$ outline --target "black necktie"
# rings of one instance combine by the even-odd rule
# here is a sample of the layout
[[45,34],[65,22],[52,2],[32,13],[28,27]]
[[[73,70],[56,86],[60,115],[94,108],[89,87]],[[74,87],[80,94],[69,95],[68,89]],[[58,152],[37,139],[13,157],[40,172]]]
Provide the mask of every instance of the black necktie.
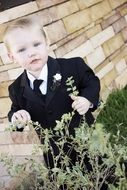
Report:
[[41,79],[37,80],[39,79],[35,79],[33,83],[34,89],[33,87],[34,92],[38,94],[39,95],[41,95],[42,94],[40,89],[39,88],[43,81],[44,80],[39,80]]

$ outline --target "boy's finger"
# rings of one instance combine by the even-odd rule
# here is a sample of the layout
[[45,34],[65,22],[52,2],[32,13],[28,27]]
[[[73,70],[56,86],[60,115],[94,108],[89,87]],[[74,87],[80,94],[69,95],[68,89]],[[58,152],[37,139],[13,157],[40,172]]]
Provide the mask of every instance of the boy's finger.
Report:
[[71,95],[71,99],[75,101],[77,97],[73,95]]

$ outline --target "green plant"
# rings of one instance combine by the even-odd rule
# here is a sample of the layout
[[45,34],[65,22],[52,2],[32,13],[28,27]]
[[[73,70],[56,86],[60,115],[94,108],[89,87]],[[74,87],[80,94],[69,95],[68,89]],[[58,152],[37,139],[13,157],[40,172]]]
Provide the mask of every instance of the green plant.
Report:
[[117,135],[119,136],[117,142],[122,144],[125,143],[127,144],[126,140],[125,140],[127,137],[127,101],[127,87],[124,88],[120,90],[117,90],[111,93],[108,98],[104,107],[100,112],[97,118],[97,122],[103,123],[105,130],[111,133],[111,140],[113,144],[115,139],[117,139],[113,137]]
[[[20,164],[16,165],[10,158],[5,156],[1,157],[0,161],[4,163],[7,168],[10,175],[14,175],[21,179],[20,173],[22,173],[22,182],[16,190],[26,190],[30,189],[37,190],[58,190],[62,189],[71,190],[101,190],[102,187],[107,184],[109,190],[126,190],[127,188],[126,170],[127,150],[126,144],[122,145],[118,143],[120,138],[121,138],[118,131],[114,136],[114,145],[110,141],[110,133],[106,132],[102,124],[95,124],[90,128],[85,121],[85,116],[80,124],[79,128],[75,128],[75,135],[73,136],[69,134],[69,129],[71,120],[75,112],[71,112],[73,113],[64,114],[61,119],[61,121],[56,121],[56,126],[53,130],[43,129],[38,123],[30,122],[26,124],[22,123],[17,123],[10,128],[14,130],[17,125],[24,126],[25,129],[27,124],[31,130],[34,128],[39,128],[42,144],[35,146],[32,157],[29,160],[28,158],[26,164]],[[53,159],[54,167],[47,167],[45,162],[37,162],[33,157],[37,155],[40,149],[45,153],[50,153]],[[71,76],[67,81],[68,91],[72,94],[76,95],[78,94],[77,90],[74,86],[74,81]],[[51,145],[51,141],[54,142],[58,150],[58,155],[54,154],[54,150]],[[29,181],[30,180],[26,181],[27,175],[33,183],[30,185]],[[73,163],[73,156],[71,156],[72,153],[76,155],[75,161]],[[67,145],[67,151],[63,148]],[[122,139],[125,141],[125,138]]]
[[[27,160],[26,165],[22,164],[15,165],[12,161],[13,160],[5,157],[0,160],[7,166],[10,173],[19,177],[20,172],[24,172],[26,177],[29,173],[26,169],[29,164],[29,170],[34,178],[33,189],[44,190],[58,190],[66,185],[66,190],[78,190],[82,189],[87,190],[100,190],[104,183],[109,183],[109,189],[113,190],[126,190],[127,186],[127,182],[125,174],[125,166],[124,162],[127,158],[127,147],[121,145],[116,144],[112,145],[109,140],[110,134],[105,132],[101,124],[97,124],[90,128],[89,128],[85,122],[81,122],[80,128],[77,128],[75,132],[75,137],[69,135],[68,127],[68,123],[72,117],[71,113],[63,115],[62,120],[58,122],[54,131],[42,129],[41,134],[44,140],[44,144],[35,147],[33,154],[34,157],[40,148],[45,152],[50,150],[53,156],[54,164],[54,168],[47,168],[44,162],[37,163],[33,158]],[[54,138],[54,135],[58,137],[58,139],[55,143],[59,149],[59,153],[56,157],[53,153],[52,147],[50,145],[50,140]],[[77,159],[75,163],[76,164],[72,164],[69,154],[72,149],[77,152]],[[67,154],[63,151],[63,147],[65,143],[69,143],[70,147]],[[25,178],[23,183],[16,189],[26,189],[25,182],[26,184]],[[84,158],[89,158],[86,165]],[[88,163],[91,167],[90,171],[87,167]],[[32,126],[36,126],[34,122]],[[60,163],[58,168],[58,162]],[[108,181],[109,177],[111,181]],[[30,122],[30,127],[32,125]],[[37,127],[39,127],[38,123]]]

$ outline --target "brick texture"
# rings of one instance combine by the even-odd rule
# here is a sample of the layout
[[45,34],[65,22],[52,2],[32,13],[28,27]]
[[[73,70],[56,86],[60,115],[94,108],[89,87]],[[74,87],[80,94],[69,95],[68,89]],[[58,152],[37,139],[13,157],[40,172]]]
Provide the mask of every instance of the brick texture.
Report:
[[114,66],[112,62],[111,62],[104,67],[96,74],[99,78],[100,79],[101,79],[112,70]]
[[44,29],[47,34],[48,41],[51,45],[52,44],[60,40],[66,36],[66,31],[64,25],[62,21],[59,21],[55,22],[49,25],[44,27]]
[[0,98],[0,118],[8,117],[7,116],[7,114],[10,109],[11,100],[8,98]]
[[112,8],[114,9],[118,7],[126,2],[126,0],[109,0],[110,3]]
[[63,21],[65,25],[66,29],[68,33],[72,33],[86,26],[91,23],[91,17],[90,13],[88,9],[85,9],[85,10],[78,12],[67,17],[63,19]]
[[108,1],[109,0],[105,0],[96,5],[91,7],[90,9],[91,13],[92,20],[95,21],[98,19],[102,18],[102,17],[110,12],[112,11],[110,10],[112,10]]
[[113,29],[111,25],[110,27],[109,27],[102,31],[97,34],[91,38],[90,39],[91,43],[92,43],[94,48],[96,48],[96,47],[101,45],[106,41],[113,37],[115,34]]
[[121,59],[118,63],[115,64],[115,67],[118,74],[121,74],[125,69],[126,71],[127,65],[125,59]]
[[84,33],[82,34],[76,38],[75,38],[62,46],[56,49],[55,53],[57,57],[58,57],[62,56],[66,54],[70,51],[74,49],[84,43],[87,39],[86,35]]
[[104,20],[101,24],[103,29],[107,28],[108,26],[112,24],[116,21],[121,18],[121,16],[119,12],[117,12],[117,13]]
[[75,57],[80,57],[84,58],[86,56],[90,53],[94,51],[92,50],[94,50],[90,41],[89,40],[85,42],[85,43],[71,51],[63,56],[64,58]]
[[93,53],[92,53],[87,56],[86,55],[88,65],[93,69],[97,67],[99,64],[105,60],[105,56],[102,48],[100,47],[99,47],[95,49]]
[[124,42],[127,42],[127,27],[125,28],[121,31],[122,33],[122,37],[123,35]]
[[90,38],[97,34],[98,33],[102,31],[100,24],[99,24],[95,26],[94,26],[86,31],[86,34],[88,38]]
[[124,41],[121,34],[118,34],[116,35],[104,43],[103,46],[104,52],[106,56],[107,57],[118,49],[123,45],[124,45]]
[[121,18],[112,25],[114,29],[115,33],[116,33],[120,32],[123,28],[127,26],[127,23],[124,17]]
[[53,21],[60,20],[58,19],[63,18],[69,15],[70,15],[75,12],[79,11],[79,9],[78,5],[75,0],[71,0],[71,1],[66,2],[56,6],[52,7],[49,9],[49,13]]
[[40,10],[41,9],[42,9],[53,6],[53,5],[57,5],[57,4],[67,1],[65,0],[36,0],[37,4]]
[[0,97],[7,97],[8,95],[8,86],[12,83],[9,81],[5,82],[0,83]]
[[127,84],[127,69],[125,69],[115,80],[117,88],[122,88],[126,86]]
[[84,6],[84,8],[87,7],[89,7],[102,1],[104,0],[87,0],[83,1],[85,0],[80,0],[79,3],[80,7]]

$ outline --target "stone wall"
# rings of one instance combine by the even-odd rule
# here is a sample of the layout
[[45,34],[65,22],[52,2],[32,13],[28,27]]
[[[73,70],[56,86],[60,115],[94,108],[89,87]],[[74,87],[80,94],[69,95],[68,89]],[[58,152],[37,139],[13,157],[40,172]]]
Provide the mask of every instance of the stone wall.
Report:
[[49,54],[54,57],[70,57],[81,56],[86,62],[95,72],[101,81],[101,96],[104,97],[114,88],[119,87],[124,87],[127,82],[127,10],[127,0],[37,0],[0,12],[0,126],[1,124],[0,131],[3,125],[2,123],[6,121],[6,117],[7,113],[10,108],[10,100],[8,97],[8,86],[23,70],[16,64],[11,62],[8,57],[6,49],[2,40],[3,33],[5,28],[7,24],[20,17],[28,16],[37,16],[45,31],[47,35],[48,41],[50,45],[50,49]]
[[[101,95],[103,99],[115,88],[124,87],[127,82],[127,7],[127,0],[38,0],[32,1],[26,0],[27,3],[5,10],[0,12],[0,152],[8,153],[14,157],[17,162],[22,162],[25,157],[31,156],[33,144],[39,143],[36,134],[32,134],[29,132],[22,132],[24,133],[16,132],[11,133],[9,132],[5,132],[6,123],[8,126],[7,115],[11,102],[8,96],[8,87],[17,77],[22,71],[18,64],[13,63],[9,60],[5,46],[2,40],[4,30],[7,24],[18,18],[26,16],[30,17],[35,16],[38,18],[46,33],[50,47],[49,54],[54,57],[73,57],[78,56],[82,57],[85,61],[95,72],[101,81]],[[11,178],[7,173],[5,168],[0,163],[0,182],[5,182],[6,189],[10,190],[15,189],[15,187],[17,180]],[[2,189],[1,185],[0,189]]]

